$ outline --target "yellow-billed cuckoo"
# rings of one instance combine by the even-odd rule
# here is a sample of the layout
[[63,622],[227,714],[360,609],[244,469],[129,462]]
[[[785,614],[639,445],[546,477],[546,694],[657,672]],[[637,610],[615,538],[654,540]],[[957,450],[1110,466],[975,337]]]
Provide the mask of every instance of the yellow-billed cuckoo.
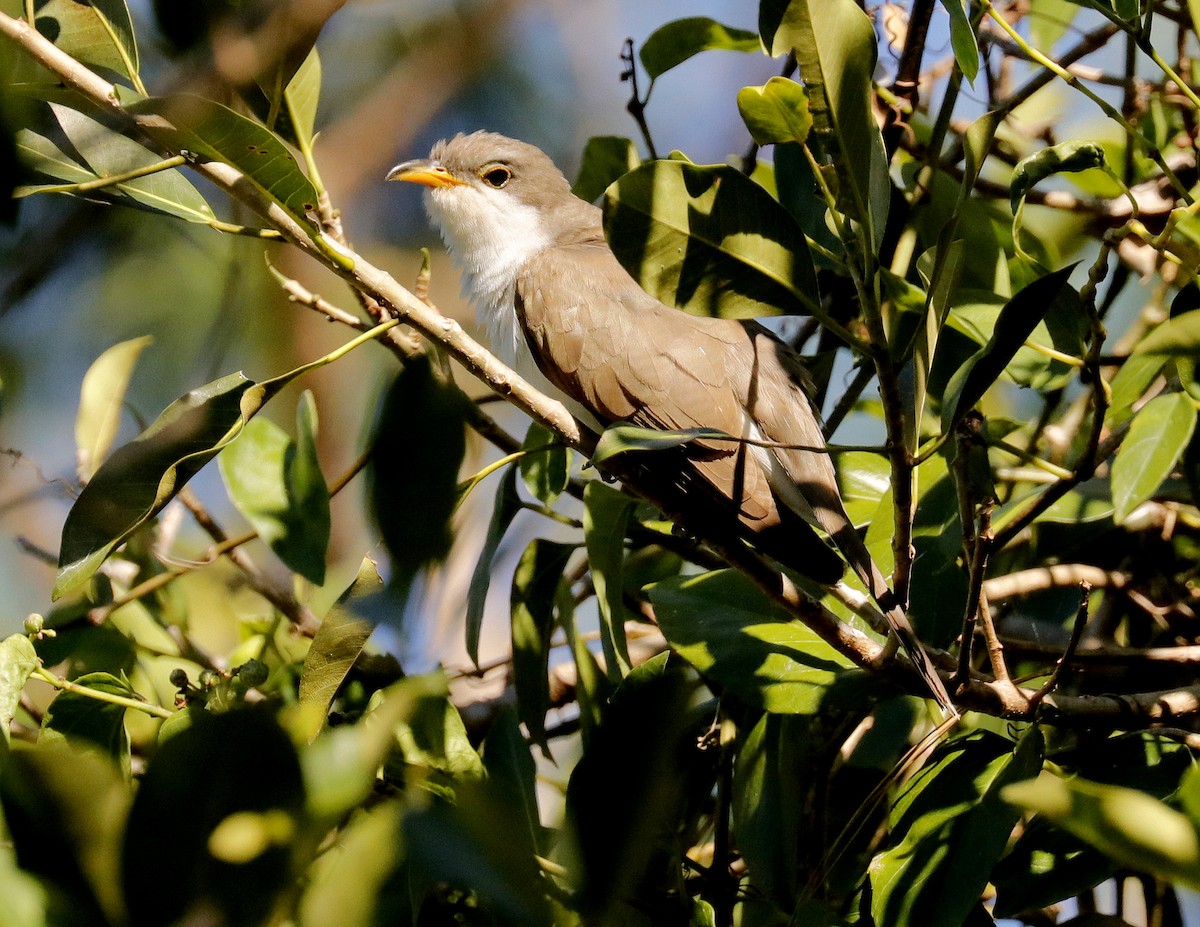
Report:
[[623,422],[659,429],[713,428],[760,444],[702,440],[689,445],[670,480],[710,509],[713,521],[723,519],[775,559],[826,583],[841,576],[841,562],[813,533],[810,524],[826,531],[881,607],[904,649],[942,707],[953,713],[947,692],[885,580],[844,510],[829,454],[800,448],[824,448],[823,434],[805,389],[805,372],[797,354],[757,322],[692,316],[648,296],[618,262],[603,235],[600,209],[572,195],[568,182],[547,155],[534,146],[493,133],[477,132],[436,143],[429,158],[402,162],[387,177],[428,186],[427,210],[464,275],[464,289],[475,304],[498,357],[547,394],[563,399],[574,414],[591,427]]

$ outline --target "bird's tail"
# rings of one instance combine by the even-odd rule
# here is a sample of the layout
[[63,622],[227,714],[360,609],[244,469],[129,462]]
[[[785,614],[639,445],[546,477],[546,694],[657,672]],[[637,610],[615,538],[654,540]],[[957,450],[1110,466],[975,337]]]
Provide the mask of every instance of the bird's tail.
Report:
[[830,535],[884,614],[892,631],[929,690],[947,716],[958,716],[958,712],[929,655],[918,639],[914,630],[899,602],[849,519],[845,519]]

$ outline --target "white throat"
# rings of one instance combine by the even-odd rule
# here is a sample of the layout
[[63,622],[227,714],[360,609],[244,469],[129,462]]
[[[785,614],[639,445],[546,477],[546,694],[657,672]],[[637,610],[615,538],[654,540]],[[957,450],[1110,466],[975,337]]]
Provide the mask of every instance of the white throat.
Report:
[[493,352],[500,359],[526,376],[532,358],[515,313],[515,282],[518,271],[527,261],[553,243],[538,211],[501,190],[472,186],[431,189],[425,198],[426,209],[462,274],[463,292],[476,307],[478,324],[486,330]]

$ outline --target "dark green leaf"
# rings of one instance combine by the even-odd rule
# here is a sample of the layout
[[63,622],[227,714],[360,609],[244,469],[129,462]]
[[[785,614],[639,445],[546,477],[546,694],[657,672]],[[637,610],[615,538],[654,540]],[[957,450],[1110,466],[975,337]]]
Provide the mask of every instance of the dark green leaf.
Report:
[[624,543],[630,516],[635,503],[631,497],[598,481],[589,481],[584,492],[584,529],[589,567],[599,609],[601,640],[609,679],[617,682],[631,667],[624,628],[625,608],[622,598],[622,572],[625,553]]
[[742,87],[737,96],[737,105],[742,118],[755,142],[760,145],[777,144],[792,142],[804,143],[813,124],[807,94],[802,86],[789,79],[781,77],[772,77],[763,87]]
[[632,141],[626,137],[610,136],[597,136],[589,139],[583,151],[580,171],[572,190],[575,195],[589,202],[594,202],[614,182],[640,164],[641,160]]
[[519,469],[526,487],[533,496],[548,505],[553,503],[569,484],[572,453],[570,448],[562,444],[550,430],[536,421],[530,425],[521,448],[529,453],[519,459]]
[[[14,846],[17,864],[49,890],[51,907],[69,915],[52,923],[100,925],[123,923],[120,884],[120,839],[129,799],[128,787],[112,763],[95,751],[70,749],[61,745],[14,748],[6,759],[0,782],[0,802],[8,841]],[[8,898],[2,907],[7,916]]]
[[191,391],[170,405],[142,435],[115,451],[96,472],[71,509],[64,525],[54,597],[58,598],[90,577],[110,552],[163,507],[212,457],[235,436],[242,424],[242,403],[257,385],[238,372]]
[[483,744],[482,756],[488,779],[498,797],[519,816],[523,823],[521,844],[529,847],[531,852],[540,852],[543,842],[543,828],[540,821],[536,790],[536,767],[529,747],[521,733],[517,717],[510,709],[504,709],[497,716]]
[[475,566],[468,589],[465,621],[466,647],[469,658],[477,665],[480,635],[491,578],[494,559],[509,526],[521,509],[521,502],[516,489],[517,471],[510,466],[505,472],[497,489],[493,510],[483,547]]
[[773,56],[795,51],[800,74],[809,95],[813,124],[810,141],[823,163],[832,165],[838,179],[837,199],[840,208],[867,228],[866,240],[878,248],[884,229],[890,196],[890,183],[882,138],[873,113],[873,74],[877,56],[875,32],[869,18],[854,0],[791,0],[772,35],[770,49]]
[[[292,879],[290,841],[266,841],[261,852],[238,864],[214,856],[209,842],[215,830],[233,815],[248,814],[247,821],[265,815],[278,822],[296,822],[304,807],[304,792],[299,761],[289,737],[266,710],[239,709],[222,714],[196,713],[192,725],[164,742],[152,759],[138,789],[129,818],[122,861],[130,927],[146,927],[176,922],[190,911],[209,909],[230,927],[249,927],[263,923]],[[161,878],[161,863],[171,859],[178,878]]]
[[1195,889],[1200,887],[1200,835],[1189,818],[1141,791],[1117,786],[1099,784],[1079,778],[1066,780],[1044,773],[1036,779],[1011,785],[1002,792],[1004,799],[1027,811],[1036,812],[1105,853],[1121,864]]
[[434,375],[427,357],[410,358],[387,391],[375,431],[369,468],[373,514],[380,527],[393,567],[392,588],[404,590],[420,570],[444,557],[451,544],[451,521],[457,501],[457,475],[465,452],[464,397],[455,387],[440,382]]
[[674,650],[703,674],[750,704],[781,714],[812,714],[851,664],[806,626],[790,617],[738,572],[727,570],[672,579],[647,588],[661,629]]
[[536,538],[525,549],[514,574],[511,599],[512,623],[513,674],[519,715],[532,739],[548,757],[549,751],[545,733],[545,714],[549,707],[549,691],[548,668],[550,641],[555,624],[555,598],[567,561],[576,547]]
[[21,693],[29,676],[39,665],[36,652],[28,637],[22,634],[14,634],[0,641],[0,738],[0,761],[11,738],[10,725],[19,704]]
[[285,565],[316,585],[324,583],[325,559],[330,530],[329,494],[316,457],[315,436],[315,410],[310,392],[305,391],[297,410],[297,440],[293,441],[274,423],[262,418],[252,418],[218,458],[218,463],[231,499],[242,514]]
[[532,853],[522,841],[514,843],[514,838],[524,832],[520,810],[498,795],[487,781],[457,783],[453,802],[435,801],[408,811],[403,822],[404,841],[413,860],[429,878],[479,894],[478,906],[489,923],[525,927],[548,927],[552,922],[542,880]]
[[324,618],[306,654],[300,679],[298,696],[301,704],[315,704],[320,706],[323,713],[327,712],[335,696],[365,645],[374,627],[370,622],[354,616],[347,607],[352,601],[380,590],[383,583],[374,561],[367,556],[361,563],[355,580],[339,599],[338,603]]
[[906,787],[893,806],[891,816],[891,846],[871,864],[872,910],[876,923],[911,927],[959,927],[979,901],[993,866],[1002,853],[1019,816],[1000,799],[1004,786],[1036,774],[1042,763],[1042,741],[1036,727],[1031,727],[1015,747],[997,736],[980,732],[958,738],[944,745]]
[[1036,817],[1026,828],[1012,849],[999,863],[992,875],[996,891],[995,916],[1012,917],[1023,911],[1042,908],[1090,889],[1112,876],[1117,864],[1076,837],[1050,824],[1045,818]]
[[1120,524],[1142,503],[1151,498],[1165,479],[1171,474],[1188,444],[1196,427],[1197,409],[1190,397],[1182,392],[1156,396],[1137,412],[1112,464],[1111,477],[1116,522]]
[[[461,715],[446,695],[444,679],[437,673],[432,673],[421,683],[411,711],[394,727],[404,771],[398,772],[395,757],[390,757],[385,767],[385,778],[410,784],[418,782],[435,793],[446,794],[465,780],[478,780],[484,775],[484,769],[479,755],[470,742]],[[409,777],[409,770],[416,770],[416,775]]]
[[692,17],[672,21],[659,28],[649,36],[639,51],[639,57],[648,75],[653,79],[693,56],[707,50],[729,50],[743,52],[757,52],[761,47],[758,36],[754,32],[725,26],[707,17]]
[[1064,311],[1065,307],[1075,304],[1082,313],[1077,292],[1067,284],[1067,280],[1074,267],[1070,265],[1036,280],[1020,291],[1005,305],[998,318],[988,343],[954,374],[946,388],[942,411],[942,433],[949,433],[961,417],[974,406],[999,376],[1039,322],[1060,302],[1064,304],[1054,311]]
[[[1021,201],[1036,184],[1047,177],[1060,173],[1072,173],[1102,167],[1107,163],[1103,147],[1098,142],[1084,141],[1071,141],[1044,148],[1020,161],[1014,169],[1011,181],[1010,194],[1011,208],[1015,214]],[[959,0],[948,0],[955,4]]]
[[284,144],[266,128],[217,103],[197,96],[181,94],[173,96],[147,99],[130,105],[129,110],[142,117],[163,117],[161,125],[145,119],[147,132],[173,150],[183,150],[230,164],[244,173],[248,180],[287,210],[296,221],[318,234],[309,216],[317,207],[317,192]]
[[137,75],[139,66],[138,55],[130,14],[123,0],[90,0],[86,3],[79,0],[44,0],[35,4],[35,19],[38,31],[52,39],[60,49],[83,63],[103,67],[132,78]]
[[572,772],[567,792],[567,818],[578,848],[574,876],[576,909],[588,924],[641,924],[637,909],[659,914],[649,923],[681,923],[680,906],[667,907],[678,885],[675,875],[666,876],[678,862],[678,834],[690,790],[705,796],[711,795],[712,774],[703,769],[689,725],[693,723],[687,706],[696,687],[676,662],[665,653],[632,670],[613,694],[600,727],[593,733],[589,748]]
[[[77,745],[84,743],[98,748],[127,774],[130,763],[130,741],[124,725],[126,708],[71,691],[61,691],[51,702],[42,720],[41,737],[49,744],[58,741]],[[91,673],[73,680],[77,685],[103,693],[129,698],[137,697],[126,683],[108,673]]]
[[753,317],[780,312],[819,312],[817,283],[808,245],[794,218],[762,188],[733,168],[724,165],[704,167],[678,161],[649,162],[625,175],[608,189],[605,199],[605,232],[619,261],[652,296],[698,315]]
[[951,40],[957,66],[972,85],[979,69],[979,51],[976,37],[970,21],[969,9],[966,0],[941,0],[949,15]]
[[591,459],[593,463],[598,465],[621,453],[667,450],[704,439],[728,439],[732,444],[733,438],[720,430],[708,428],[697,428],[673,430],[663,430],[618,423],[610,426],[601,434]]

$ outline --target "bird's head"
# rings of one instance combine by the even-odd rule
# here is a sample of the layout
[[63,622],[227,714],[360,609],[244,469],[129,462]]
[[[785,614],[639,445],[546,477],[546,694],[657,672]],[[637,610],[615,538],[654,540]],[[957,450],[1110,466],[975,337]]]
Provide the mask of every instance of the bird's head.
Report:
[[555,243],[568,217],[584,205],[571,194],[569,183],[547,155],[532,145],[490,132],[477,132],[437,142],[428,158],[403,162],[391,170],[386,179],[420,184],[427,187],[426,208],[454,257],[469,268],[478,268],[496,260],[517,261]]

